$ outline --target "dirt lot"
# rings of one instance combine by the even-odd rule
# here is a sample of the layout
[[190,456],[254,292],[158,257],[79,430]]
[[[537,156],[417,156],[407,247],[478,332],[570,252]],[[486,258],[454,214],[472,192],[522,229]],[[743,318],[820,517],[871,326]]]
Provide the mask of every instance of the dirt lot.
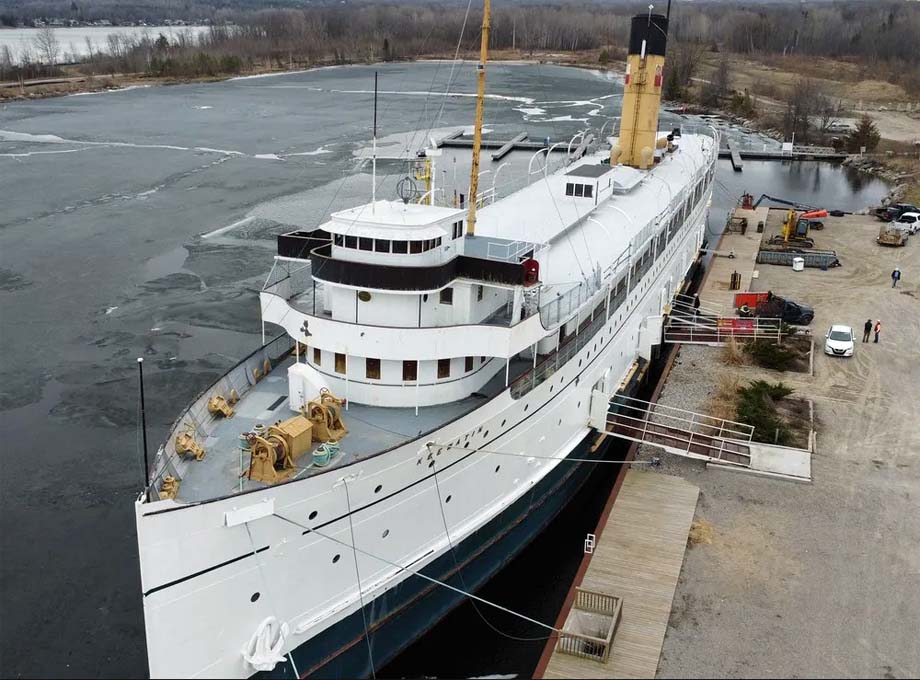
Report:
[[[792,385],[797,396],[813,399],[818,423],[817,452],[813,459],[813,484],[806,485],[711,470],[694,461],[665,456],[663,471],[683,476],[702,489],[695,520],[711,529],[711,543],[697,541],[687,553],[658,670],[659,677],[917,677],[920,673],[920,511],[920,345],[920,236],[903,248],[886,250],[874,243],[879,223],[867,217],[828,218],[820,246],[836,248],[844,266],[824,272],[815,269],[793,274],[789,268],[761,265],[757,286],[815,306],[816,353],[813,376],[740,368],[745,378],[763,376]],[[715,348],[685,346],[662,394],[662,402],[690,409],[702,408],[720,372],[725,370]],[[880,344],[858,344],[853,359],[831,358],[820,352],[824,332],[831,323],[851,324],[861,338],[863,322],[869,318],[883,321]],[[905,274],[900,289],[892,290],[889,275],[896,263]]]

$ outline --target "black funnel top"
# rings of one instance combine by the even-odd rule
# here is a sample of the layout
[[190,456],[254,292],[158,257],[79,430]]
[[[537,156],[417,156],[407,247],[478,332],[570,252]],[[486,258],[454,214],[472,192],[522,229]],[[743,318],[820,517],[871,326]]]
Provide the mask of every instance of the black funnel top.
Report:
[[646,41],[645,54],[665,56],[666,51],[668,20],[664,15],[656,14],[642,14],[632,18],[628,53],[632,55],[642,54],[642,40]]

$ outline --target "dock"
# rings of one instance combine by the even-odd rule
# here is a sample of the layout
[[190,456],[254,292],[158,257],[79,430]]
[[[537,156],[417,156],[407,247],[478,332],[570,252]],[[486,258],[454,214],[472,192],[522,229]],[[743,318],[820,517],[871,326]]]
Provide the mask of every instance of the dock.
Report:
[[[668,625],[672,602],[679,578],[699,492],[698,487],[677,477],[631,469],[626,471],[610,513],[599,522],[594,553],[586,557],[587,568],[581,581],[573,585],[619,597],[622,601],[620,622],[613,639],[612,650],[606,663],[562,653],[554,649],[556,641],[549,641],[534,677],[551,678],[654,678]],[[571,592],[559,620],[564,621],[572,602]]]
[[528,135],[526,132],[521,132],[507,142],[495,152],[491,154],[492,160],[497,161],[501,159],[506,155],[519,143],[526,139]]
[[[704,281],[699,292],[699,299],[703,302],[720,309],[722,314],[729,315],[733,314],[734,292],[750,290],[763,234],[757,231],[759,223],[766,225],[769,219],[770,211],[769,207],[759,207],[752,210],[737,208],[731,213],[735,217],[747,219],[748,225],[745,233],[726,230],[718,241]],[[735,291],[730,288],[731,279],[734,272],[740,276],[740,287]]]
[[728,149],[730,158],[734,171],[739,172],[743,171],[743,161],[740,154],[738,150],[734,149],[729,140],[728,143]]

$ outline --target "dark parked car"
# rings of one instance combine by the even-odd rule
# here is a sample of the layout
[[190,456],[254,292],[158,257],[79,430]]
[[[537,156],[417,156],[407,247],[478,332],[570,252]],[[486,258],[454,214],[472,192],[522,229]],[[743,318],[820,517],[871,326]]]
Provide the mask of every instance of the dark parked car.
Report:
[[886,221],[895,221],[903,214],[909,212],[920,212],[920,208],[914,205],[905,203],[898,203],[888,206],[875,209],[874,213],[879,220]]

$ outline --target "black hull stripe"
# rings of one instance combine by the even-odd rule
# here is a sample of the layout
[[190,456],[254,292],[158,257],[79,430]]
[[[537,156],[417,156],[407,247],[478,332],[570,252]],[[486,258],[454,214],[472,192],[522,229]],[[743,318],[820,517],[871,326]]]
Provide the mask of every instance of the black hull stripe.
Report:
[[145,597],[159,591],[178,584],[187,580],[192,579],[209,572],[237,562],[262,552],[268,550],[270,546],[265,546],[252,552],[247,553],[189,575],[155,587],[147,591],[143,595]]

